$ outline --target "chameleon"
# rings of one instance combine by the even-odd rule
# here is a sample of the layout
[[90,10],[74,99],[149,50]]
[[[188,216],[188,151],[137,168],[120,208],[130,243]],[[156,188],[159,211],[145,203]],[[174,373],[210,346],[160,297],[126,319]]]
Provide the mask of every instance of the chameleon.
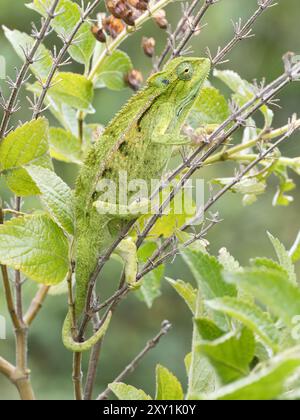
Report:
[[[195,57],[181,57],[171,60],[161,71],[150,76],[143,89],[131,97],[125,105],[108,125],[97,142],[90,149],[78,176],[75,191],[75,215],[76,225],[74,241],[76,289],[75,296],[75,314],[78,319],[84,312],[90,278],[96,267],[99,259],[116,240],[126,225],[137,217],[139,205],[145,207],[145,201],[133,203],[134,211],[129,207],[117,212],[115,203],[105,204],[100,199],[100,194],[97,187],[102,179],[108,179],[118,185],[120,174],[125,172],[130,180],[141,179],[150,184],[151,180],[161,178],[168,164],[174,148],[191,143],[190,139],[181,132],[186,119],[194,105],[210,72],[211,64],[210,59]],[[69,312],[63,330],[63,342],[68,349],[74,352],[87,351],[101,339],[107,327],[107,322],[91,338],[81,343],[74,341],[71,330],[71,316]],[[126,283],[134,284],[137,271],[136,247],[132,239],[124,239],[116,250],[125,262]]]

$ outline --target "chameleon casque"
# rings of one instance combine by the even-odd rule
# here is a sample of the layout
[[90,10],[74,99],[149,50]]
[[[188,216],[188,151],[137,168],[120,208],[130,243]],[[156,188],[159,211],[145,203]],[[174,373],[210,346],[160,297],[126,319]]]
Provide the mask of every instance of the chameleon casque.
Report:
[[[103,179],[113,180],[118,186],[120,171],[126,171],[129,180],[142,179],[149,183],[153,179],[160,179],[171,157],[174,146],[190,143],[189,139],[181,134],[181,129],[199,94],[203,85],[209,74],[211,65],[210,60],[203,58],[181,58],[173,59],[161,72],[155,74],[149,78],[144,89],[134,95],[109,124],[100,138],[88,153],[78,178],[75,194],[76,220],[75,246],[76,280],[75,312],[78,319],[84,311],[89,280],[97,264],[98,259],[118,237],[123,227],[138,216],[98,212],[101,204],[98,199],[97,184]],[[122,242],[116,251],[124,260],[127,283],[134,283],[137,269],[137,261],[134,242],[129,239]],[[82,343],[77,342],[72,338],[70,315],[68,315],[63,330],[63,340],[66,347],[74,352],[82,352],[91,348],[103,335],[101,328],[93,337]]]

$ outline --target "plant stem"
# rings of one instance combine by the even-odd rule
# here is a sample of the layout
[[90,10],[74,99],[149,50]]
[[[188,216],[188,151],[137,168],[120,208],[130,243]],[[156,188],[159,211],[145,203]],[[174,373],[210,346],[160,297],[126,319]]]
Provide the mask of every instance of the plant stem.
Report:
[[38,314],[41,309],[49,291],[51,287],[43,285],[38,290],[30,305],[30,306],[27,312],[24,316],[24,321],[27,326],[30,326]]

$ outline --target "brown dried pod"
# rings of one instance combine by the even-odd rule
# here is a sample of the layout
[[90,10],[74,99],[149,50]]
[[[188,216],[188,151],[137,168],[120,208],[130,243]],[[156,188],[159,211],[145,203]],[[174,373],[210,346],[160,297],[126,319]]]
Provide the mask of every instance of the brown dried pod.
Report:
[[135,21],[137,17],[134,12],[133,10],[129,9],[122,15],[122,19],[127,25],[131,26],[135,26]]
[[121,19],[128,9],[128,7],[124,0],[106,0],[106,6],[110,13],[115,17]]
[[164,9],[161,9],[153,14],[153,17],[158,26],[162,29],[167,29],[168,27],[168,21],[166,17],[166,13]]
[[143,83],[143,76],[141,72],[135,69],[130,70],[127,75],[125,75],[124,79],[125,81],[128,85],[131,88],[135,91],[136,91],[140,88]]
[[94,25],[91,27],[91,31],[94,36],[98,42],[105,43],[106,41],[106,36],[103,29],[104,28],[100,28],[98,25]]
[[155,48],[156,42],[154,38],[153,37],[149,38],[143,37],[142,42],[142,47],[145,54],[149,57],[153,57],[155,52]]
[[104,30],[114,39],[124,30],[125,26],[121,19],[116,18],[112,15],[108,17],[103,19],[102,22]]
[[128,0],[129,4],[138,10],[144,11],[148,10],[149,0]]

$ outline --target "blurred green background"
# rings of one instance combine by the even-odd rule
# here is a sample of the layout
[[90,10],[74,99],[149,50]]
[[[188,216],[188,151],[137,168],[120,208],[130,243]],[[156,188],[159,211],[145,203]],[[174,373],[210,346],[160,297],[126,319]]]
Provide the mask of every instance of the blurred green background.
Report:
[[[128,378],[128,382],[144,389],[153,395],[154,387],[155,365],[159,362],[168,367],[186,384],[183,358],[189,350],[191,339],[191,320],[185,305],[167,285],[163,283],[163,296],[157,300],[151,310],[132,296],[122,303],[115,315],[109,332],[106,338],[98,373],[96,391],[100,392],[123,368],[158,330],[163,319],[172,321],[173,329],[157,348],[148,355],[141,366]],[[276,186],[271,184],[268,193],[260,198],[252,207],[243,207],[239,196],[228,194],[218,203],[216,208],[224,221],[209,233],[210,250],[215,254],[223,245],[244,264],[252,257],[259,255],[274,256],[265,231],[270,231],[281,239],[287,246],[291,245],[300,228],[299,211],[300,190],[294,193],[295,201],[289,208],[272,208],[272,199]],[[299,0],[279,0],[279,5],[268,11],[255,25],[256,37],[242,43],[230,55],[230,63],[224,66],[237,71],[248,80],[265,78],[269,81],[282,72],[282,55],[287,51],[294,51],[300,55],[299,30],[300,8]],[[60,342],[61,326],[67,309],[66,296],[54,298],[49,297],[41,313],[30,331],[30,366],[37,397],[41,399],[72,399],[71,357]],[[257,0],[223,0],[211,9],[204,20],[209,24],[192,43],[195,55],[202,55],[208,45],[214,53],[219,45],[223,45],[232,35],[231,19],[246,18],[257,6]],[[166,35],[150,21],[143,30],[133,35],[121,48],[129,53],[136,67],[146,75],[151,67],[151,60],[145,58],[140,48],[142,36],[156,36],[158,52],[165,43]],[[30,30],[30,22],[38,16],[24,6],[25,2],[20,0],[0,0],[1,24],[27,32]],[[95,100],[96,115],[91,120],[106,124],[131,94],[129,89],[121,92],[98,90]],[[275,126],[285,122],[290,114],[299,110],[300,84],[293,84],[280,94],[282,109],[277,111]],[[117,285],[120,266],[111,261],[107,266],[101,283],[106,295]],[[21,64],[0,30],[0,55],[7,57],[7,73],[13,75],[14,67]],[[175,263],[169,266],[167,275],[188,280],[192,277],[181,260],[177,259]],[[11,325],[8,324],[8,340],[0,342],[0,353],[13,362],[14,354]],[[16,399],[18,395],[8,381],[0,376],[0,399]],[[71,166],[56,164],[57,171],[71,186],[74,182],[76,169]],[[300,135],[295,135],[284,148],[286,154],[295,157],[300,155]],[[169,22],[175,22],[181,13],[180,2],[175,2],[167,8]],[[230,173],[229,168],[219,167],[202,172],[205,179]],[[26,120],[30,113],[23,91],[22,108],[18,115],[18,120]],[[36,285],[26,282],[26,299],[30,298],[36,290]],[[6,315],[2,292],[0,288],[0,313]],[[0,181],[1,196],[9,200],[5,185]],[[33,206],[37,201],[32,199],[26,206]],[[0,87],[6,91],[3,80]]]

